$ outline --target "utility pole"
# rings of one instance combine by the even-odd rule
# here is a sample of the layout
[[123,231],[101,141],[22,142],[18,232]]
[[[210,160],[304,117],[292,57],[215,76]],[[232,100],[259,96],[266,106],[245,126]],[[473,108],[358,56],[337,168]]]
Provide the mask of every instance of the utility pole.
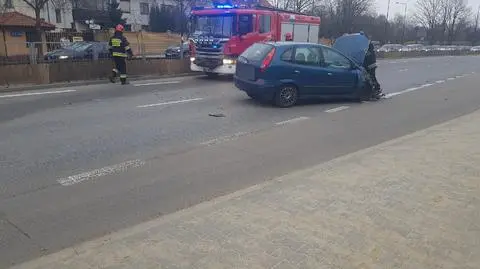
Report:
[[406,2],[396,2],[396,4],[401,5],[405,6],[404,7],[404,18],[403,27],[402,40],[402,44],[404,44],[405,40],[406,23],[407,21],[407,11],[408,3]]
[[388,31],[389,15],[390,6],[391,0],[388,0],[387,12],[386,17],[384,33],[384,43],[385,45],[388,41],[388,37],[387,35]]

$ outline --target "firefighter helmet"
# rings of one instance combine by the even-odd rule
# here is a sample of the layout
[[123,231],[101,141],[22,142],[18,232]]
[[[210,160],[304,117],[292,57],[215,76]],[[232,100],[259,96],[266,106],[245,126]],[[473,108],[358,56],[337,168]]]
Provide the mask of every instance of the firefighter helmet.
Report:
[[122,32],[124,31],[124,26],[120,24],[119,24],[115,27],[115,31]]

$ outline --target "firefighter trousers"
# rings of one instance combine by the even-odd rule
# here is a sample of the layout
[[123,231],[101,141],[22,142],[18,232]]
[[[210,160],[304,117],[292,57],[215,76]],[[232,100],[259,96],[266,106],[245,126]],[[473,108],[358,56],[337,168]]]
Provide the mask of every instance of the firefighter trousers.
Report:
[[122,84],[126,84],[127,74],[126,58],[124,57],[113,57],[114,64],[115,66],[112,73],[113,78],[115,78],[118,76],[119,76],[122,83]]

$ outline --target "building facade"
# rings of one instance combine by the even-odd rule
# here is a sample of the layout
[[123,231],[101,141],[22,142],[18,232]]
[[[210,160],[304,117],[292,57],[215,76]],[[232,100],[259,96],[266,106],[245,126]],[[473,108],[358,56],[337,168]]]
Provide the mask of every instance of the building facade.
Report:
[[[57,31],[61,31],[63,29],[72,29],[73,24],[72,8],[71,1],[67,0],[49,0],[46,4],[40,13],[40,17],[46,22],[50,24],[55,25]],[[33,8],[28,5],[22,0],[0,0],[0,4],[2,4],[4,12],[13,12],[15,11],[26,15],[31,17],[35,17],[35,12]],[[30,0],[33,4],[35,0]]]

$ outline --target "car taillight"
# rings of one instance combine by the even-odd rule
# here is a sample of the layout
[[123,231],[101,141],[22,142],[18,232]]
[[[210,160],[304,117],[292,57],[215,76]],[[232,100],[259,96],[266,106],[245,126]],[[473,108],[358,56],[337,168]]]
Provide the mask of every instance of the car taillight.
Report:
[[268,68],[271,63],[273,59],[273,57],[275,53],[275,48],[272,48],[270,52],[266,55],[262,62],[260,69],[261,72],[264,72]]

